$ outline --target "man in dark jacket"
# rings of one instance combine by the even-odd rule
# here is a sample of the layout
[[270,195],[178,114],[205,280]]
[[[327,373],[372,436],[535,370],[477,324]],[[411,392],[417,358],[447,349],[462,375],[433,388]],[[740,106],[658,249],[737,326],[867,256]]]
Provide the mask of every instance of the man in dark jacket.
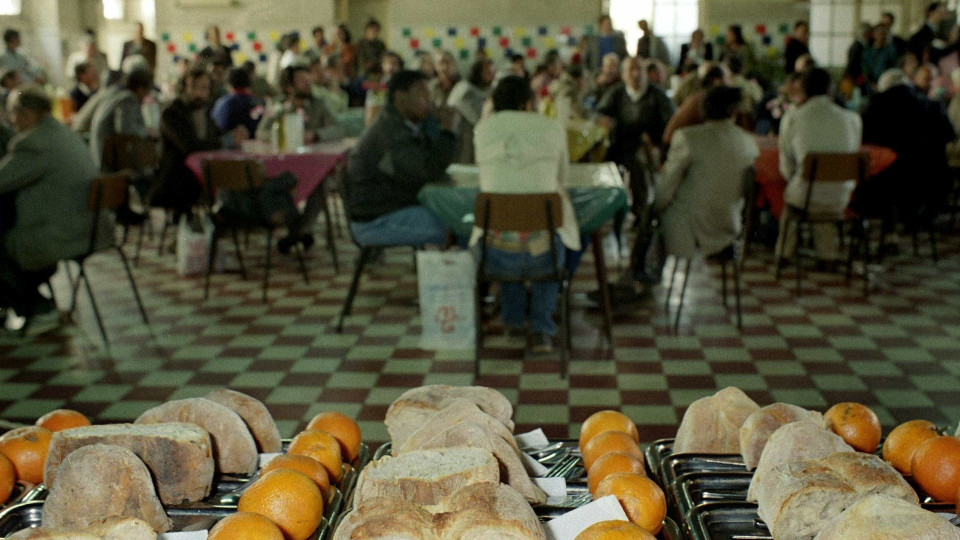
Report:
[[245,127],[250,135],[255,134],[264,111],[264,102],[253,94],[251,90],[251,78],[250,73],[240,66],[230,70],[227,79],[231,89],[230,94],[217,99],[212,111],[212,119],[221,131],[228,132],[241,125]]
[[908,51],[918,58],[921,64],[930,62],[934,63],[938,61],[940,56],[940,50],[934,47],[933,43],[936,38],[940,28],[941,23],[948,17],[949,13],[945,2],[933,2],[928,5],[926,12],[925,23],[910,38],[908,44]]
[[349,156],[346,192],[352,232],[358,242],[382,245],[443,245],[446,239],[446,229],[443,223],[426,208],[418,204],[417,193],[425,184],[447,179],[446,170],[455,157],[457,149],[456,116],[453,111],[444,108],[431,115],[432,104],[425,74],[407,70],[393,75],[388,83],[386,104],[375,122],[366,130]]

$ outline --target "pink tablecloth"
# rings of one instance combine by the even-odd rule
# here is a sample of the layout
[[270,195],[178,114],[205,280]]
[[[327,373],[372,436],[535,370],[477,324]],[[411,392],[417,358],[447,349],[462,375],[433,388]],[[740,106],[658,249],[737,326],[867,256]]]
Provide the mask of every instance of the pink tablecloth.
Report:
[[[760,151],[760,155],[755,162],[756,178],[758,189],[756,204],[758,208],[768,207],[773,216],[779,219],[784,207],[784,193],[787,183],[779,170],[779,151],[776,137],[765,136],[756,138]],[[870,161],[868,176],[873,176],[889,167],[896,159],[896,153],[890,148],[867,144],[862,146],[861,150],[869,153]]]
[[308,148],[301,152],[275,153],[254,153],[237,150],[223,150],[196,152],[189,155],[186,164],[195,175],[199,182],[203,182],[202,163],[206,160],[218,159],[255,160],[263,162],[267,176],[272,177],[290,171],[297,179],[295,198],[297,203],[302,202],[336,169],[337,165],[344,162],[348,152],[355,142],[352,138],[339,141],[323,143]]

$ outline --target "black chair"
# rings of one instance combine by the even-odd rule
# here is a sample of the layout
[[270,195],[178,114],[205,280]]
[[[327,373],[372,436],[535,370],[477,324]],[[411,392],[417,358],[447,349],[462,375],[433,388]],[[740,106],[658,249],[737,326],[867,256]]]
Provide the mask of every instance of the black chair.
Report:
[[[865,180],[869,162],[869,154],[865,152],[851,153],[811,153],[806,156],[803,165],[803,178],[808,185],[805,201],[802,208],[787,204],[785,210],[787,214],[782,235],[791,234],[791,224],[795,235],[794,255],[796,276],[796,295],[800,296],[802,289],[802,261],[804,257],[816,259],[816,252],[813,245],[813,226],[820,224],[834,224],[841,236],[845,225],[850,225],[850,241],[847,265],[847,278],[851,276],[854,256],[858,247],[862,247],[864,260],[864,295],[868,295],[869,287],[868,267],[870,262],[869,235],[870,229],[869,220],[854,213],[849,209],[836,213],[815,213],[810,211],[811,197],[817,183],[841,183],[853,179],[859,184]],[[785,259],[781,252],[776,259],[775,277],[778,282]]]
[[[743,184],[744,204],[741,218],[742,223],[740,236],[731,244],[719,252],[705,257],[706,262],[719,263],[721,270],[721,281],[722,301],[724,306],[728,307],[727,290],[727,266],[731,265],[733,277],[737,328],[742,329],[741,290],[741,273],[746,243],[750,237],[754,213],[753,202],[756,196],[756,170],[751,166],[744,173]],[[675,331],[679,326],[686,288],[689,280],[692,262],[692,257],[685,260],[684,277],[676,310],[674,327]],[[674,267],[670,279],[665,301],[665,308],[669,314],[670,301],[677,271],[680,266],[681,257],[675,257]]]
[[[239,217],[230,212],[226,212],[217,203],[217,190],[228,190],[240,197],[247,195],[259,205],[260,201],[255,193],[264,182],[265,175],[262,163],[254,160],[226,160],[208,160],[203,163],[204,182],[207,190],[208,212],[214,226],[209,253],[208,265],[204,285],[204,299],[209,298],[209,286],[214,267],[219,240],[226,231],[230,232],[235,246],[242,279],[247,279],[237,230],[262,229],[266,230],[265,264],[262,298],[266,303],[271,265],[271,254],[273,246],[273,234],[275,229],[287,224],[281,221],[261,218],[259,212],[255,212],[256,216],[247,216]],[[305,283],[309,285],[309,279],[300,246],[294,244],[293,249]]]
[[[104,142],[101,169],[105,174],[119,172],[128,172],[131,176],[131,182],[143,201],[155,179],[159,163],[159,154],[156,142],[135,135],[115,134],[107,136]],[[121,242],[125,245],[130,227],[139,227],[136,250],[134,256],[134,266],[138,265],[144,236],[145,223],[141,222],[137,223],[126,220],[123,215],[118,215],[118,224],[122,226],[123,234]],[[149,217],[149,207],[145,207],[145,214]]]
[[128,203],[130,176],[125,173],[97,177],[92,183],[89,192],[87,206],[93,213],[90,244],[86,253],[71,260],[78,264],[79,272],[75,280],[70,276],[69,267],[66,271],[71,282],[72,292],[69,314],[75,311],[79,289],[81,282],[85,284],[89,299],[98,325],[105,344],[110,345],[85,266],[87,259],[100,251],[111,249],[115,250],[123,265],[131,286],[138,307],[145,324],[150,325],[127,259],[121,246],[111,240],[108,247],[98,247],[101,242],[100,235],[107,231],[101,231],[101,218],[105,211],[114,212]]
[[[480,358],[483,341],[481,313],[483,285],[493,282],[505,282],[524,283],[532,281],[556,281],[560,283],[561,310],[561,344],[560,367],[561,377],[565,378],[568,371],[570,342],[571,338],[569,308],[569,276],[565,265],[560,265],[557,251],[552,237],[563,222],[562,200],[558,193],[515,194],[479,193],[475,203],[475,223],[484,233],[480,246],[480,255],[477,271],[477,281],[475,307],[476,313],[475,377],[480,377]],[[500,277],[488,275],[485,268],[490,230],[531,232],[544,231],[551,235],[550,248],[553,272],[545,275],[505,280]]]

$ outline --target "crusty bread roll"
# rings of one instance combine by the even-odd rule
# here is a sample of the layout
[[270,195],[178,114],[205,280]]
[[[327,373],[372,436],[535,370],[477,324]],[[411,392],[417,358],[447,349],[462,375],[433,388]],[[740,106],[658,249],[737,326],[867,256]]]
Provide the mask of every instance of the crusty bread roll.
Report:
[[255,442],[242,418],[238,414],[226,407],[213,401],[201,398],[191,398],[171,401],[146,411],[134,422],[138,424],[152,424],[172,422],[183,422],[196,424],[208,432],[213,443],[215,463],[218,471],[222,473],[252,474],[256,471],[258,463],[258,454]]
[[144,462],[152,474],[160,499],[165,504],[171,505],[200,501],[210,493],[214,472],[214,465],[211,441],[206,431],[195,424],[179,423],[166,423],[153,425],[111,424],[80,427],[53,433],[44,470],[44,483],[49,489],[55,482],[58,468],[65,457],[79,448],[95,444],[110,444],[128,448]]
[[483,482],[499,482],[499,464],[489,451],[479,448],[460,447],[409,452],[396,457],[386,456],[367,465],[359,475],[354,494],[354,504],[361,507],[366,500],[381,497],[401,499],[420,505],[434,505],[467,485]]
[[102,540],[102,538],[92,534],[80,531],[73,531],[48,529],[42,528],[25,529],[6,537],[6,540]]
[[881,540],[960,540],[960,530],[938,515],[901,499],[878,494],[864,497],[827,522],[814,540],[843,540],[858,539]]
[[96,444],[81,448],[69,454],[60,466],[57,479],[44,503],[42,514],[43,527],[80,529],[90,526],[105,518],[116,516],[137,518],[146,522],[155,532],[165,532],[171,528],[172,523],[165,513],[155,492],[150,474],[145,464],[129,449],[112,445]]
[[415,431],[401,443],[392,444],[392,454],[397,455],[419,448],[421,445],[435,437],[438,432],[460,423],[469,422],[483,426],[489,433],[502,439],[519,455],[520,451],[511,432],[494,418],[481,410],[476,404],[468,400],[451,400],[445,407],[429,416],[423,425]]
[[426,419],[447,406],[451,400],[464,399],[474,402],[478,407],[501,423],[512,433],[514,425],[511,419],[513,411],[512,405],[504,396],[495,390],[484,387],[455,387],[447,385],[429,385],[407,390],[390,405],[386,414],[385,422],[394,447],[402,443],[415,431],[424,425]]
[[100,520],[81,530],[51,529],[43,528],[27,529],[7,537],[7,540],[147,540],[156,540],[158,534],[151,529],[150,525],[140,519],[125,517],[108,517]]
[[259,452],[264,453],[278,453],[282,451],[281,442],[281,436],[273,417],[265,405],[260,401],[248,395],[229,389],[218,389],[207,394],[204,398],[214,401],[232,410],[240,416],[247,426],[257,445]]
[[433,526],[434,515],[425,508],[406,501],[389,498],[373,498],[367,500],[363,506],[356,507],[344,516],[334,533],[333,540],[440,540]]
[[846,444],[841,437],[815,423],[807,421],[800,421],[787,424],[776,430],[770,437],[764,449],[749,487],[747,501],[758,501],[757,490],[759,485],[767,481],[776,482],[776,480],[766,478],[771,471],[781,464],[821,458],[836,452],[854,452],[853,448]]
[[868,494],[880,494],[900,499],[918,506],[920,502],[916,492],[908,482],[892,466],[877,455],[858,452],[836,452],[816,461],[821,464],[831,469],[839,475],[861,496]]
[[794,405],[785,403],[774,403],[758,410],[751,414],[744,422],[740,429],[739,437],[740,451],[747,469],[752,470],[757,466],[764,447],[771,434],[783,425],[802,420],[807,420],[826,428],[826,423],[822,414],[816,411],[810,411]]
[[491,452],[498,461],[501,482],[509,485],[531,502],[541,504],[546,502],[546,494],[532,482],[518,453],[500,437],[490,432],[489,428],[470,422],[465,422],[453,425],[436,434],[434,438],[421,445],[419,449],[437,449],[464,446],[483,448]]
[[726,387],[715,394],[695,401],[688,407],[683,417],[675,439],[673,450],[673,454],[690,453],[736,454],[740,452],[740,429],[746,418],[759,409],[758,405],[737,387]]
[[838,473],[815,461],[801,461],[782,464],[769,472],[766,479],[757,489],[758,515],[766,523],[774,538],[780,540],[809,539],[819,531],[825,520],[837,515],[856,499],[857,493]]

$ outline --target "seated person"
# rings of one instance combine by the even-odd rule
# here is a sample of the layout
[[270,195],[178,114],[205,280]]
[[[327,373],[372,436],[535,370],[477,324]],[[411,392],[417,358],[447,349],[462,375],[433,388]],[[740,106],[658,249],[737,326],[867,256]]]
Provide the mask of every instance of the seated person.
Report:
[[339,56],[332,55],[321,60],[319,59],[311,65],[312,92],[315,97],[322,100],[330,111],[336,115],[346,112],[349,107],[349,94],[340,86],[343,79]]
[[77,63],[74,69],[74,76],[77,83],[75,87],[70,91],[69,95],[73,103],[74,111],[79,111],[90,98],[94,94],[100,89],[100,74],[94,64],[87,62]]
[[[563,123],[533,112],[533,94],[526,80],[517,76],[507,76],[498,83],[492,95],[494,114],[481,120],[476,129],[475,143],[481,191],[495,193],[560,193],[563,200],[563,224],[557,231],[557,237],[544,231],[523,235],[514,232],[490,231],[486,263],[488,275],[509,278],[535,277],[550,273],[552,261],[550,243],[555,242],[558,255],[558,264],[562,265],[566,249],[578,251],[581,247],[578,227],[572,204],[563,186],[569,162],[566,133]],[[527,293],[523,283],[501,283],[501,316],[509,333],[523,332],[525,324],[529,319],[531,338],[531,350],[535,352],[550,352],[556,327],[552,317],[560,285],[557,281],[538,281],[532,283],[532,296],[528,320],[527,313]],[[476,227],[470,243],[475,244],[483,232]]]
[[239,125],[243,125],[251,135],[256,132],[263,114],[264,102],[253,94],[251,90],[251,80],[250,73],[240,66],[229,71],[227,80],[231,90],[229,94],[218,99],[215,103],[211,113],[211,118],[222,132],[228,132],[234,129]]
[[473,136],[474,128],[479,121],[483,112],[484,105],[490,93],[490,89],[496,73],[493,62],[488,59],[483,59],[477,61],[472,65],[467,78],[460,81],[454,86],[447,100],[447,105],[457,111],[460,116],[459,149],[456,163],[475,163]]
[[703,124],[677,130],[655,188],[654,211],[659,215],[666,253],[689,259],[699,250],[706,256],[714,255],[731,245],[740,234],[744,199],[744,174],[759,155],[757,143],[751,134],[734,124],[734,120],[741,97],[740,90],[720,85],[712,88],[705,93],[702,103]]
[[365,70],[364,79],[362,86],[366,92],[364,107],[364,116],[365,126],[373,123],[386,101],[387,92],[386,88],[391,77],[396,73],[404,69],[404,62],[396,52],[386,51],[379,62],[375,62]]
[[293,65],[283,69],[280,74],[280,86],[284,96],[281,101],[269,109],[266,117],[260,123],[257,133],[257,139],[270,140],[273,126],[281,114],[303,111],[304,129],[304,138],[303,142],[287,141],[294,148],[302,144],[309,145],[343,137],[343,131],[336,119],[322,100],[315,98],[312,91],[310,73],[307,67],[300,65]]
[[153,74],[149,70],[137,69],[128,75],[120,91],[112,94],[97,108],[91,124],[90,141],[90,151],[95,164],[100,165],[106,139],[112,135],[132,135],[143,138],[148,136],[147,130],[141,110],[142,101],[151,93],[153,86]]
[[670,119],[664,131],[663,142],[665,146],[669,146],[675,132],[684,127],[698,125],[704,122],[702,104],[707,91],[713,87],[726,84],[727,76],[725,69],[720,65],[715,64],[710,67],[700,81],[699,90],[695,92],[684,100]]
[[[41,295],[37,288],[56,271],[57,261],[83,255],[90,248],[93,213],[87,209],[87,198],[92,179],[97,176],[98,170],[91,158],[89,149],[81,138],[51,116],[51,102],[40,88],[14,90],[8,102],[8,112],[18,134],[11,141],[9,154],[0,162],[0,197],[15,197],[15,204],[4,208],[5,214],[12,208],[13,216],[3,214],[0,235],[0,308],[11,308],[18,316],[27,318],[33,331],[49,330],[59,324],[59,314],[53,301]],[[112,242],[110,219],[104,216],[102,240]]]
[[434,114],[426,77],[422,72],[405,70],[392,76],[387,89],[387,102],[374,123],[366,129],[351,152],[348,161],[346,185],[347,205],[353,237],[361,244],[386,245],[443,245],[446,241],[446,227],[434,214],[418,203],[417,194],[425,184],[447,180],[446,169],[452,162],[457,152],[456,113],[449,109],[440,109]]

